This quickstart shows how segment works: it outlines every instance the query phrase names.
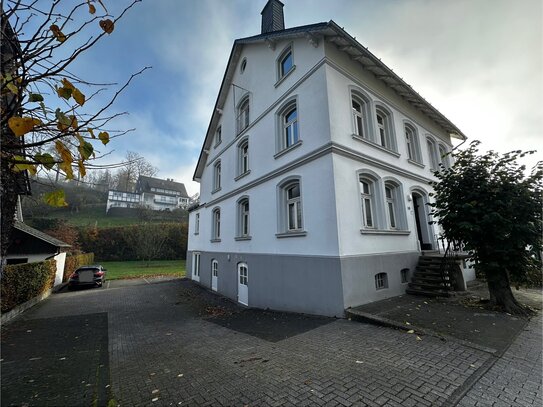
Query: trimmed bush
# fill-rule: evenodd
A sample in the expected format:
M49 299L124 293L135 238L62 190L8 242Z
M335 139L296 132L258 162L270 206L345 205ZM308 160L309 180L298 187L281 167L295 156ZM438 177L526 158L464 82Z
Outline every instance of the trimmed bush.
M79 267L85 265L92 265L94 262L94 253L86 253L82 254L70 256L67 256L66 258L63 277L63 282L68 281L69 276Z
M4 266L2 279L0 284L1 298L1 310L3 313L8 311L19 305L24 303L42 294L53 287L56 273L56 260L47 260L42 262L11 265Z
M130 236L139 235L138 230L145 226L137 225L129 226L106 228L91 228L80 229L79 241L83 251L94 252L95 256L101 261L114 261L137 260L140 258L135 247L131 242ZM167 236L166 240L161 251L155 259L158 260L166 260L185 259L187 247L187 223L164 223L159 225L164 230Z

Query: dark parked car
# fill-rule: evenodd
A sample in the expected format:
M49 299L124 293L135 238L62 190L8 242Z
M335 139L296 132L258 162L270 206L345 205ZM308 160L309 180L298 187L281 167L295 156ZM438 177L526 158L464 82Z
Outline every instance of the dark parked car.
M102 287L106 280L105 269L100 265L88 265L80 267L73 273L69 276L68 287L73 288L83 286L97 286Z

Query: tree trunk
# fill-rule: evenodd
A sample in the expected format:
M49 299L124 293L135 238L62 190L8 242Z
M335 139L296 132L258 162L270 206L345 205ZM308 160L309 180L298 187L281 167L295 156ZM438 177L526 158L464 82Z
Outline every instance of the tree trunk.
M0 233L1 237L1 243L0 256L1 260L0 277L3 273L3 268L9 244L14 221L14 216L17 203L17 184L15 174L10 170L8 160L2 159L0 165L0 177L1 181L0 190L0 197L1 207L0 211L1 221Z
M485 270L487 280L491 303L501 308L508 313L518 315L528 315L529 311L517 302L511 290L509 277L507 272L508 271L502 268L494 268L490 270Z

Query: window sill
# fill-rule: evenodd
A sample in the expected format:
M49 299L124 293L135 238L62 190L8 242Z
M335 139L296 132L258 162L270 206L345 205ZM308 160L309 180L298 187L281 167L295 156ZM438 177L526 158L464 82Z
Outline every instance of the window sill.
M282 150L274 155L274 159L280 158L282 156L293 150L298 147L302 145L302 140L298 140L296 143Z
M199 232L195 232L194 235L199 235Z
M250 174L251 170L247 170L247 171L241 174L234 178L234 181L237 181Z
M286 74L279 79L278 80L275 84L274 87L277 88L280 84L286 80L286 78L290 76L292 72L296 69L296 65L293 65L292 67L287 74Z
M214 148L216 148L222 143L222 139L220 142L214 144Z
M247 241L252 239L252 237L250 236L237 236L239 237L235 237L235 241Z
M278 238L300 237L303 237L307 235L307 232L305 231L294 231L290 232L287 232L277 233L276 236Z
M221 191L222 188L220 187L216 189L211 191L211 194L214 194L220 191Z
M211 239L210 242L213 243L217 243L221 242L221 239L219 238L215 238L217 239Z
M352 138L356 140L367 144L378 149L394 156L399 159L400 155L400 154L395 151L392 150L382 146L368 139L362 137L356 134L352 134Z
M421 168L425 168L425 165L419 162L412 160L413 159L408 159L408 161L409 163L417 166Z
M411 231L407 230L392 230L372 229L360 229L360 233L363 234L384 235L409 235Z

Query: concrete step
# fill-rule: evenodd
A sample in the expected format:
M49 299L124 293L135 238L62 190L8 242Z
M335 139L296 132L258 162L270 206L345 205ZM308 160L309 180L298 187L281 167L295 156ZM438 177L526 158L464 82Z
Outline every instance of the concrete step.
M449 297L453 295L447 291L434 291L422 290L410 288L409 288L405 290L407 294L415 295L419 295L431 297Z
M416 274L412 277L411 282L415 283L419 282L425 284L443 284L444 282L442 278L441 277L429 276L420 276Z

